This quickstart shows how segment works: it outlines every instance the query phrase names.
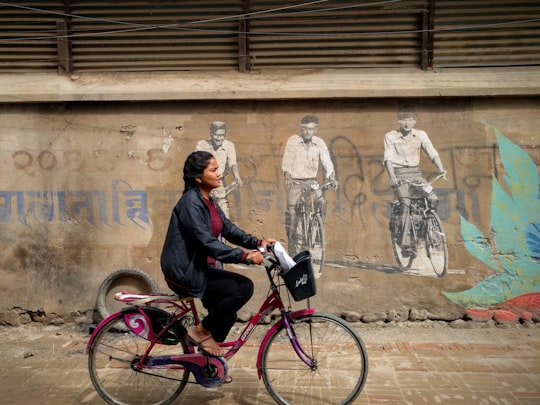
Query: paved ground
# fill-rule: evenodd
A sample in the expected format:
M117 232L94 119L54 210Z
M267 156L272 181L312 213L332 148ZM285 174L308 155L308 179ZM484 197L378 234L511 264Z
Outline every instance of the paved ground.
M358 329L366 344L369 356L369 375L365 388L355 404L540 404L540 327L525 327L521 326L478 328L456 329L442 323L426 322L419 324L408 323L388 326L359 324ZM0 404L34 405L95 404L103 403L92 387L88 375L84 350L88 334L72 325L62 326L44 326L0 327ZM204 389L197 386L189 386L176 404L232 405L273 404L262 383L258 381L255 368L256 346L244 347L229 363L234 382L218 389Z

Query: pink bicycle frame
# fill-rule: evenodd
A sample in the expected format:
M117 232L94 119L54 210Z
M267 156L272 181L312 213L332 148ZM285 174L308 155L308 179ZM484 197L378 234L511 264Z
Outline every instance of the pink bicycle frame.
M257 314L253 316L242 331L238 339L231 341L220 343L221 347L229 348L223 357L227 360L234 356L246 342L257 327L260 321L272 313L276 309L280 311L281 319L274 324L266 333L260 345L257 358L257 368L259 379L261 378L261 365L263 350L265 346L275 330L285 326L290 332L289 320L299 316L311 315L315 312L315 308L309 308L287 313L277 289L273 288L261 306ZM130 303L134 309L141 305L152 303L165 303L173 306L180 310L173 318L179 318L191 312L198 323L199 319L196 306L193 298L188 298L177 301L173 300L171 296L156 294L140 294L118 293L115 298L120 301ZM305 362L308 366L312 366L310 357L301 347L293 333L288 333L292 347L301 360ZM102 325L117 314L112 314L97 326L88 343L87 352L92 345L95 336ZM153 336L147 336L154 345L156 341Z
M287 314L282 301L278 292L274 289L265 300L261 306L257 314L253 316L246 326L245 326L237 340L222 343L220 346L225 347L231 347L224 356L227 360L234 356L238 351L246 342L258 325L260 321L270 314L276 309L280 311L281 315L281 319L274 324L266 333L260 345L257 360L257 368L259 379L261 378L261 365L263 350L266 344L276 329L280 328L284 325L289 330L288 320L297 316L310 315L315 312L315 308L309 308L297 311ZM297 341L294 334L287 334L291 340L292 346L299 357L309 366L311 366L311 359L303 350Z

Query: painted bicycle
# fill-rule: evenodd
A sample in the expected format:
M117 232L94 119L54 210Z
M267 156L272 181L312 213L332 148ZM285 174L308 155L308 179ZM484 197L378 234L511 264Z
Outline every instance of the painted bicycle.
M400 217L402 209L398 200L391 202L391 213L389 224L392 245L395 258L397 263L402 270L410 269L419 249L422 244L425 248L426 254L437 277L441 278L445 276L448 268L448 250L446 236L442 224L435 207L431 206L428 200L426 190L430 189L432 184L437 180L446 176L443 172L427 183L413 182L408 182L411 192L410 205L408 209L411 221L410 232L411 250L405 254L401 247L399 242L402 238L402 233Z
M362 390L367 379L368 361L366 349L360 336L346 321L333 315L314 311L309 304L309 298L317 293L310 252L302 252L293 258L296 264L289 271L284 271L271 246L265 256L264 264L269 282L269 291L257 314L248 322L236 339L219 344L228 350L223 357L213 357L200 352L187 341L187 329L201 321L194 298L180 298L174 295L116 293L116 299L130 305L104 319L94 330L87 345L88 365L91 381L99 394L108 404L169 404L177 398L189 383L210 388L220 386L228 375L227 361L239 351L264 319L275 311L279 312L279 318L269 328L260 344L256 361L257 371L269 394L278 404L311 403L319 397L337 404L351 404ZM291 296L294 301L306 300L307 308L291 312Z
M304 187L300 196L295 206L295 217L288 240L288 250L291 252L299 252L307 249L311 252L315 275L317 278L322 274L325 258L325 252L326 242L324 226L327 202L324 196L324 192L331 187L336 189L338 183L334 180L332 180L320 185L317 180L313 180L309 183L309 187Z

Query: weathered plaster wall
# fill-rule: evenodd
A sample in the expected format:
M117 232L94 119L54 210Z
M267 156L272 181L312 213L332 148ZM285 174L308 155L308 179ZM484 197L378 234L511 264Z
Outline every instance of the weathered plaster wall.
M171 209L183 188L181 172L184 159L198 140L209 138L209 122L222 119L229 124L228 138L236 144L243 187L229 196L231 215L244 230L285 240L284 221L285 198L281 159L288 136L299 132L300 119L309 112L320 118L318 135L328 143L340 185L338 192L328 191L327 263L314 304L322 309L334 312L354 311L366 321L406 319L412 312L439 319L460 319L468 309L451 301L443 292L465 291L495 273L493 269L468 253L461 232L461 217L476 225L487 236L493 235L491 209L493 176L502 180L504 169L500 160L494 127L525 151L536 166L540 161L537 132L540 127L540 98L511 98L483 99L459 98L407 100L418 109L417 127L428 132L448 171L449 182L439 181L436 186L441 202L439 210L449 241L449 275L439 280L421 265L411 274L400 274L395 267L388 231L388 202L393 198L382 163L384 133L397 127L395 112L400 100L351 100L196 102L90 102L51 104L3 104L0 108L0 321L15 323L21 313L30 312L36 320L84 316L94 309L97 287L108 274L121 267L138 267L148 272L165 291L159 266L159 256ZM252 276L257 281L257 294L244 311L253 312L266 288L264 274L255 268L233 267ZM425 158L422 163L424 173L435 169ZM537 293L538 284L527 279L524 283Z

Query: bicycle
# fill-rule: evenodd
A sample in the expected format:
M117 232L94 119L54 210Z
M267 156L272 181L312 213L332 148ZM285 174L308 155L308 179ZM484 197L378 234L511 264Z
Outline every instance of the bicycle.
M276 310L280 317L269 328L260 344L256 363L258 376L263 382L268 393L278 404L309 403L321 398L339 404L350 404L361 392L366 381L368 368L367 352L361 337L346 321L333 315L314 311L309 304L309 298L317 293L309 252L303 252L294 257L296 264L288 272L284 272L271 245L265 255L264 266L270 284L268 293L258 312L246 325L235 340L219 344L227 350L223 357L210 357L189 344L187 338L187 329L201 321L193 297L181 298L175 295L117 293L116 299L130 305L102 321L91 334L87 347L88 364L91 381L101 397L109 404L169 404L179 396L189 382L206 387L218 387L224 382L228 374L227 361L240 350L260 323ZM307 300L307 309L291 311L291 295L294 301ZM281 290L287 291L289 302L287 308L282 298ZM123 330L124 325L129 326L127 331Z
M299 252L305 250L310 251L312 256L312 262L315 269L315 275L318 279L322 273L325 257L325 248L326 242L325 238L324 223L326 212L326 201L323 193L330 187L337 188L337 182L332 180L320 185L317 180L313 180L309 183L309 187L303 187L302 192L295 206L295 219L291 229L291 233L288 237L288 249L292 252ZM295 184L301 184L299 181Z
M410 231L411 249L408 255L404 255L399 243L402 231L400 218L401 212L401 206L400 202L396 200L391 202L391 214L389 222L393 252L397 263L402 271L410 269L418 251L419 247L423 241L426 250L426 254L437 277L442 278L445 276L448 266L448 250L446 236L443 229L442 223L436 211L435 207L430 206L427 197L426 189L430 189L432 184L437 180L446 176L442 173L437 176L427 183L411 182L406 181L410 187L411 194L409 210L409 214L411 221Z

